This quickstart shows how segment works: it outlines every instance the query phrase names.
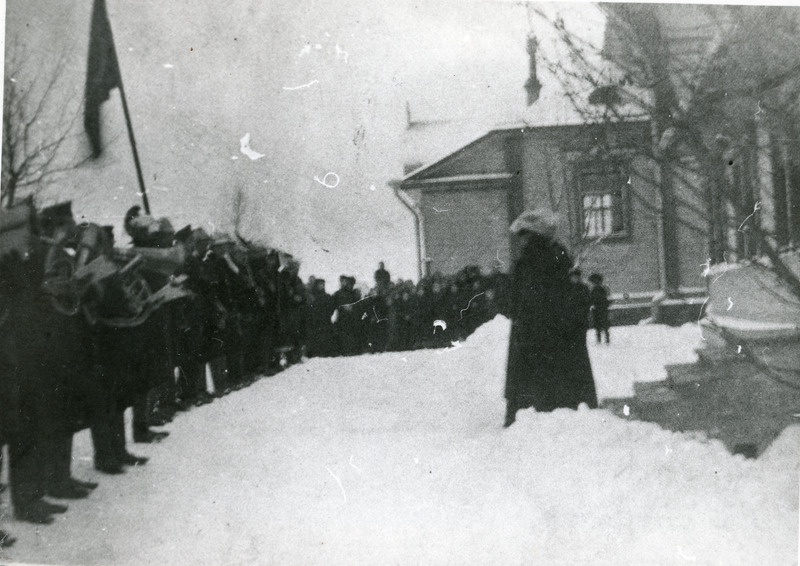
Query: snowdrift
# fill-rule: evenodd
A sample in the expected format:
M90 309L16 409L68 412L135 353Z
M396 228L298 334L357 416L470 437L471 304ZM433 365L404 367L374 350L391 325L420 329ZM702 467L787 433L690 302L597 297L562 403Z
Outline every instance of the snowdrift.
M787 429L758 461L730 455L719 442L660 429L657 425L620 419L603 410L560 410L546 415L522 410L511 429L501 429L508 321L499 317L450 349L311 360L178 418L163 444L136 448L152 462L119 478L105 478L90 500L75 502L56 525L39 530L15 522L5 526L20 540L6 552L9 559L64 564L610 564L796 564L800 426ZM641 327L612 330L612 346L590 348L599 390L614 393L627 387L629 377L648 378L667 357L688 356L699 337L696 328ZM76 446L76 475L95 478L90 468L88 439L84 434Z

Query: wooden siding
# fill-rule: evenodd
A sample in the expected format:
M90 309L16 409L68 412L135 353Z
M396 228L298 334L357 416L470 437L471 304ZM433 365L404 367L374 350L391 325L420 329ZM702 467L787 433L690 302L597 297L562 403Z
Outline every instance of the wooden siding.
M421 200L421 208L425 217L424 225L427 259L430 273L452 274L469 265L476 265L487 272L495 268L507 270L510 264L508 228L510 224L510 184L506 182L492 185L451 185L446 190L424 191Z

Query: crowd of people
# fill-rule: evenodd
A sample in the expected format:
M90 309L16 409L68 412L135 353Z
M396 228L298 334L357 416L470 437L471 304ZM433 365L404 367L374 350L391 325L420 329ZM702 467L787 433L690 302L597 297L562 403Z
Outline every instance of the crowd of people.
M71 474L72 437L78 430L91 429L95 469L113 476L148 460L128 452L124 414L130 408L134 443L159 442L169 434L159 429L176 415L310 357L340 356L452 346L499 313L511 317L512 323L506 396L508 403L506 426L514 422L517 411L529 406L540 410L598 404L585 343L590 311L598 340L608 341L608 292L598 274L591 275L592 289L583 283L564 248L552 239L556 222L537 212L520 218L512 227L520 241L521 256L514 263L513 277L468 266L453 275L432 274L417 282L393 278L381 261L369 286L350 275L340 275L338 289L329 295L325 280L311 276L305 284L299 276L299 264L291 255L235 237L213 236L190 226L176 232L166 219L155 219L133 206L126 215L125 228L134 246L117 247L111 227L76 223L68 204L36 211L31 203L0 214L0 446L8 445L10 494L16 519L46 525L68 506L47 500L86 498L97 484L76 479ZM9 545L14 540L0 529L0 544Z
M485 276L477 267L466 267L455 275L445 276L438 274L424 277L416 284L409 280L392 280L382 261L374 275L374 287L362 296L352 276L342 275L339 279L339 289L330 296L326 291L326 281L309 277L307 300L304 309L306 313L306 352L309 357L344 355L448 346L467 337L479 326L505 310L507 276L499 271Z
M235 237L213 236L190 226L176 232L165 219L156 220L133 206L124 219L133 247L117 247L111 227L76 223L68 204L37 211L30 204L0 213L0 388L0 446L8 445L9 490L15 519L40 524L51 524L54 515L68 509L61 501L88 497L97 484L74 478L71 473L72 435L88 427L94 446L94 469L109 476L124 473L126 467L144 465L148 459L128 452L124 413L132 409L134 443L161 442L169 433L159 429L177 415L311 356L338 356L449 346L506 309L507 277L500 272L486 275L471 266L452 276L431 275L416 283L393 279L381 263L368 292L353 276L341 275L338 289L329 295L324 280L310 277L306 284L299 278L299 264L291 255ZM14 539L0 531L0 544L9 545Z

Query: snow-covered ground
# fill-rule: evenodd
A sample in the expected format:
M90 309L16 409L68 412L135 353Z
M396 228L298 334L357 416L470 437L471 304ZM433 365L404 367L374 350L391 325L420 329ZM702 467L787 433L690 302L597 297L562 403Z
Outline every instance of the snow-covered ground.
M96 475L91 468L91 447L85 432L76 438L74 475L102 482L89 499L71 503L69 512L44 529L10 521L3 526L19 539L4 559L54 564L632 564L797 564L799 426L789 427L757 461L730 455L720 443L662 430L657 425L620 419L605 411L558 411L546 415L524 410L510 429L501 429L508 320L497 317L456 348L367 356L355 358L313 359L177 418L169 428L171 436L159 445L133 447L151 458L149 465L113 479ZM633 380L663 379L665 363L690 362L701 335L694 326L612 328L612 346L590 348L600 397L630 395Z

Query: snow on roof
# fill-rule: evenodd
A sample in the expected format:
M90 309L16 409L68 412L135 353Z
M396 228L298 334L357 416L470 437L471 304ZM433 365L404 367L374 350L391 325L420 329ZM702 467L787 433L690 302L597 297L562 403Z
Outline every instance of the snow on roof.
M643 89L633 89L633 87L608 85L617 92L621 99L620 103L612 106L601 104L593 104L588 101L593 89L589 86L579 94L567 94L564 90L551 88L542 90L542 96L521 114L515 126L522 125L529 128L542 127L575 126L602 123L613 123L627 121L647 120L650 116L647 110L649 99L649 92Z
M405 154L405 163L417 165L413 170L404 175L403 180L408 178L455 153L464 147L484 137L491 130L490 125L478 122L462 121L450 121L446 122L428 123L408 129L404 134Z
M608 123L639 122L651 119L645 105L649 92L642 89L634 95L630 86L621 89L622 103L611 108L604 105L581 104L576 100L550 93L536 102L516 121L486 125L474 123L431 123L422 128L412 130L407 138L412 139L416 135L417 149L424 147L420 141L424 139L424 133L429 136L427 149L430 157L427 161L420 160L416 162L420 165L405 175L402 180L408 179L435 165L464 148L488 136L493 132L505 130L556 127L566 127ZM434 147L438 152L430 150Z
M541 85L539 97L532 105L526 105L520 96L520 106L495 115L493 119L487 117L452 120L440 120L438 115L427 112L425 120L411 123L405 134L405 163L419 165L405 179L440 161L495 130L575 126L628 121L643 121L649 119L648 109L653 106L650 90L628 85L624 71L614 63L605 59L599 49L604 36L605 16L603 11L589 5L575 6L556 4L541 7L552 18L563 17L568 27L598 46L597 52L588 54L589 65L583 67L571 59L569 51L561 41L555 37L549 25L537 25L537 36L540 40L537 61L537 79ZM613 104L598 103L593 98L601 90L611 93L612 98L617 97ZM520 90L527 77L520 76L519 84ZM453 99L453 103L456 107L460 101Z

